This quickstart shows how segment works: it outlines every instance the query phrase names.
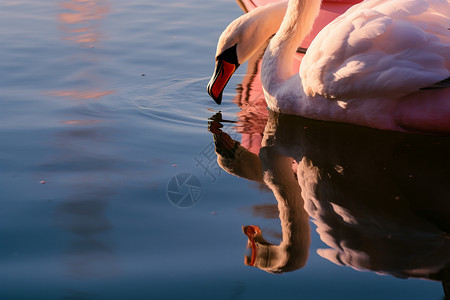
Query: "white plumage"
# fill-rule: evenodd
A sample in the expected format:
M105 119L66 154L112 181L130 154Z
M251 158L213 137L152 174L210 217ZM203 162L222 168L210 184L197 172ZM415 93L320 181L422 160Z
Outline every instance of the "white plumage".
M342 122L389 130L425 133L450 133L450 82L441 83L439 89L423 90L450 77L450 0L367 0L353 6L321 30L314 39L302 61L298 74L293 68L296 49L312 29L316 17L319 13L321 2L316 0L290 0L282 23L281 18L286 8L286 2L281 2L256 9L231 23L219 40L216 59L229 47L236 45L237 59L239 64L245 60L276 31L264 54L261 75L266 100L270 109L276 111L321 120ZM268 17L272 11L274 17Z
M401 97L433 84L450 76L450 12L449 2L445 0L370 0L354 6L323 29L314 40L301 65L300 72L304 89L311 94L319 94L332 98L347 99L351 98L384 96L393 97Z

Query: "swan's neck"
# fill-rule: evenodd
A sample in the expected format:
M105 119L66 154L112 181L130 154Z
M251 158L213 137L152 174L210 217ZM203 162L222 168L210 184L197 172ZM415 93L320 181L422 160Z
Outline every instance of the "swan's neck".
M263 164L264 174L264 180L273 193L278 203L279 216L282 233L282 242L277 246L272 246L274 255L271 258L270 265L273 270L277 269L285 271L297 269L302 267L306 264L310 243L310 235L309 216L304 207L304 202L301 196L301 189L294 175L292 168L292 158L287 157L279 153L275 146L271 147L261 147L260 156Z
M294 55L297 49L300 44L311 30L313 26L315 19L319 13L321 4L321 0L290 0L288 6L284 19L278 31L269 44L264 56L262 71L265 76L263 84L278 84L283 82L296 73L293 69L293 65Z
M294 179L291 185L288 183L279 190L274 189L274 193L278 202L278 206L280 221L282 232L282 241L279 245L291 251L295 252L296 256L300 257L306 261L310 242L310 235L309 216L304 207L304 202L301 196L301 190L297 181ZM289 173L292 173L292 168L285 170ZM291 159L289 160L290 166L292 165Z

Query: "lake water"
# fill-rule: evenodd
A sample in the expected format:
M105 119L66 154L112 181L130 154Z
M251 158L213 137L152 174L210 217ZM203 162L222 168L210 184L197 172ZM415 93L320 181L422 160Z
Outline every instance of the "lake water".
M82 0L5 0L0 3L0 242L0 299L408 299L444 299L442 280L449 286L450 231L448 138L401 135L351 126L330 124L270 114L265 108L258 76L246 70L257 71L259 60L255 58L238 70L226 89L223 104L219 107L206 95L206 86L214 66L215 45L221 32L230 21L243 13L233 0L152 1ZM258 226L271 247L259 236L247 239L242 230L245 225ZM262 181L262 169L275 175L273 180ZM305 267L297 260L309 250Z

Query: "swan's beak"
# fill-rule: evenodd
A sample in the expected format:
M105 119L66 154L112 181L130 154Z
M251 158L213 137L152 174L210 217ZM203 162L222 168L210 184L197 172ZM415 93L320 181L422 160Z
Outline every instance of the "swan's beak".
M234 64L221 59L218 59L216 62L215 70L213 75L208 84L207 89L208 93L214 100L217 104L221 104L222 100L222 95L226 85L237 68L238 66Z
M243 226L242 228L244 233L248 238L248 246L251 250L251 257L246 256L244 261L245 265L254 266L258 255L258 247L257 247L255 239L260 235L261 235L261 231L259 227L257 226L251 225L247 225L249 226Z

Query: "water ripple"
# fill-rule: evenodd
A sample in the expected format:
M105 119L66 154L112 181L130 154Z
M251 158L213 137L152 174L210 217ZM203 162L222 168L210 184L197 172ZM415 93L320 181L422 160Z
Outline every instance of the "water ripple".
M128 99L130 103L136 107L140 113L164 124L179 125L184 125L192 127L201 127L205 126L205 120L215 112L221 110L237 109L231 102L225 104L218 107L208 96L206 92L206 87L209 77L202 77L190 78L189 74L182 77L187 79L180 80L178 77L164 80L160 80L149 83L135 89L135 91L129 93ZM225 93L224 97L232 99L234 93ZM237 74L233 80L237 81L241 80L242 76ZM229 86L235 86L232 82Z

